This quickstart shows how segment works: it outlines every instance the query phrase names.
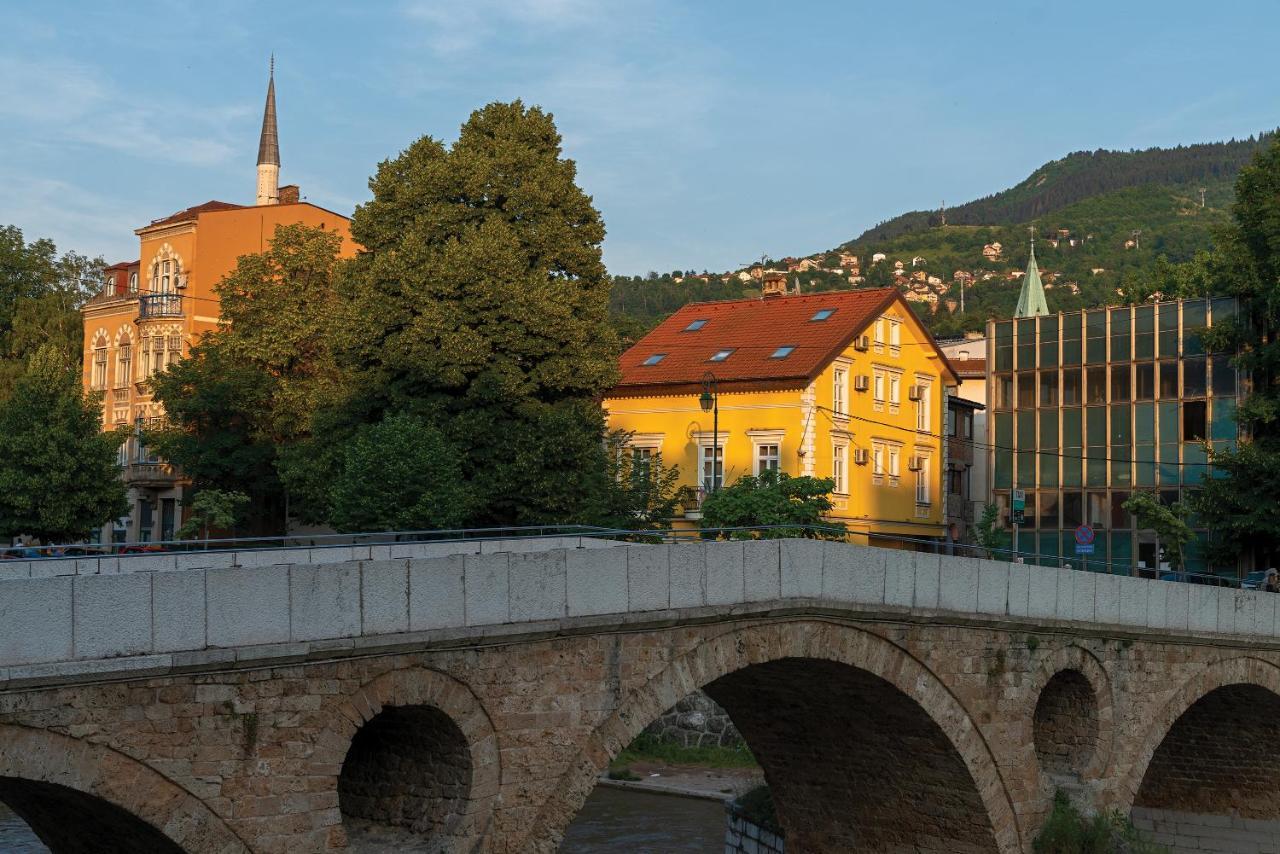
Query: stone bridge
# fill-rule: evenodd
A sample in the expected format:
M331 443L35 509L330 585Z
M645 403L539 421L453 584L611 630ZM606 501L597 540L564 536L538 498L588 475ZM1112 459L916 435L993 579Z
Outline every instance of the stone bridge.
M1274 851L1280 825L1280 626L1275 595L811 541L785 540L547 549L547 543L419 545L163 556L4 565L0 582L0 796L57 852L269 852L402 850L551 853L608 762L655 717L698 688L727 710L766 771L791 852L1027 852L1059 786L1097 807L1129 813L1185 850Z

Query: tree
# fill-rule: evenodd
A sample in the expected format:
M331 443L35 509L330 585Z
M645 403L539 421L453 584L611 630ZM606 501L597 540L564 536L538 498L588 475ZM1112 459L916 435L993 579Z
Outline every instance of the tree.
M1008 556L1010 545L1010 535L1003 527L1001 523L999 509L996 504L988 503L984 507L981 515L975 525L974 534L977 545L984 550L988 558L995 559L1003 555Z
M128 508L116 458L123 435L102 432L102 396L82 394L78 363L69 362L57 343L47 343L35 352L9 398L0 403L0 536L11 538L25 534L46 543L70 542L83 538L108 521L126 514Z
M1213 330L1205 339L1209 349L1237 353L1235 364L1251 376L1250 391L1236 413L1244 435L1235 448L1216 446L1209 455L1214 471L1205 479L1195 509L1203 524L1212 531L1211 556L1218 562L1253 551L1257 559L1280 550L1280 480L1273 476L1280 471L1280 317L1280 142L1274 141L1237 176L1232 226L1219 234L1209 268L1215 292L1236 295L1241 301L1241 322Z
M188 509L188 518L176 534L181 539L191 539L199 535L205 540L209 539L210 530L234 531L237 522L250 500L249 496L241 492L212 489L203 489L197 493L190 503Z
M561 156L560 138L550 115L517 102L492 104L472 114L451 149L426 136L380 167L370 183L374 198L354 213L351 234L364 249L353 261L342 285L346 303L341 359L355 374L360 397L345 404L349 422L375 422L388 413L414 413L437 427L460 457L463 477L474 486L473 524L498 524L569 521L579 518L608 485L602 447L604 422L598 399L616 378L616 338L607 316L609 285L599 251L605 229L589 198L575 183L575 164Z
M668 527L677 507L687 498L692 488L679 486L680 473L679 466L666 466L660 453L644 456L628 445L631 435L623 431L613 431L606 438L606 451L609 462L609 489L606 493L606 504L591 520L604 527L636 530Z
M704 529L782 526L759 532L761 537L807 537L825 539L843 539L846 534L844 524L827 520L824 516L834 508L829 496L834 487L834 480L806 476L794 477L768 468L757 476L744 476L730 485L710 494L702 504L702 525Z
M362 428L345 448L341 472L333 486L332 522L340 531L422 530L459 527L470 513L471 493L462 480L458 455L440 430L414 415L399 414L390 416L380 423Z
M1194 534L1187 522L1190 508L1181 501L1165 506L1150 492L1136 492L1121 506L1136 518L1138 527L1155 531L1165 559L1176 573L1182 571L1187 546L1194 538Z

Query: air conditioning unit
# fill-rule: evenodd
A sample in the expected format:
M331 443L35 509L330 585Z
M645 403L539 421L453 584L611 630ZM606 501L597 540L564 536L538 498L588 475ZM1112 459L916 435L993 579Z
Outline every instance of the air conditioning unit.
M869 454L866 448L855 448L853 456L854 463L857 465L866 465L869 460Z
M921 456L911 456L909 459L909 470L917 472L923 470L925 463L925 458Z
M870 378L866 375L858 375L854 377L854 389L857 391L864 392L868 390L870 385Z
M925 394L925 387L921 385L913 385L909 387L908 395L910 400L915 401L921 400Z
M856 350L866 352L870 347L870 336L864 335L856 337L854 345Z

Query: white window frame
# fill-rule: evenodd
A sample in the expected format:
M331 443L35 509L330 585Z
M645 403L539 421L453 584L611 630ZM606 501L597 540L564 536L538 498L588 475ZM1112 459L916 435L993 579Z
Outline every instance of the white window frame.
M116 375L116 388L128 386L132 379L132 337L124 337L118 345Z
M888 474L895 482L900 476L900 467L901 447L897 445L887 445L888 461Z
M849 371L846 366L841 365L833 368L833 404L832 408L835 415L840 416L848 416L848 383Z
M883 352L885 341L885 329L886 319L883 317L879 317L874 324L874 346L875 352Z
M899 355L901 346L901 321L894 318L889 318L889 350L892 355Z
M873 484L879 485L883 483L886 452L886 448L884 444L880 442L874 442L872 446L872 474Z
M698 447L696 473L698 486L707 494L711 494L713 483L706 477L706 467L712 456L711 449L718 445L719 452L718 469L719 487L723 488L725 484L727 452L727 446L729 438L729 431L721 430L717 434L710 431L699 431L694 433L692 437Z
M702 489L708 493L716 491L717 487L724 488L724 463L725 447L723 443L717 446L710 443L700 446L699 463L699 481Z
M888 401L890 408L890 412L897 413L901 400L901 375L894 373L888 373L888 380L889 392Z
M885 400L885 387L886 373L880 369L873 369L873 409L876 411L883 411Z
M102 390L106 388L108 357L107 347L105 343L100 346L94 346L91 380L91 389L96 390Z
M931 432L931 405L932 377L916 376L915 381L920 389L919 398L916 402L916 428L918 432Z
M917 449L915 454L920 460L920 468L915 472L916 478L916 505L921 506L932 506L932 493L930 481L930 455Z
M781 473L782 469L781 464L786 431L781 429L760 429L746 431L752 445L752 459L751 466L752 474L758 477L762 472L761 462L762 447L771 446L776 447L776 457L771 457L776 463L775 469Z
M848 442L835 442L832 446L832 478L834 482L833 492L842 495L849 495L848 470Z

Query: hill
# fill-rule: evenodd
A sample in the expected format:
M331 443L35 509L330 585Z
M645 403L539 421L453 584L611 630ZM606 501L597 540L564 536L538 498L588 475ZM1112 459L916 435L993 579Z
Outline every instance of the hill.
M1127 188L1153 184L1182 188L1194 193L1202 186L1229 187L1238 172L1260 148L1268 144L1273 132L1246 139L1126 152L1103 150L1073 153L1045 164L1016 186L945 211L947 225L991 225L1029 222L1092 197ZM911 211L880 223L843 246L852 247L889 240L908 234L921 232L942 224L942 211Z

